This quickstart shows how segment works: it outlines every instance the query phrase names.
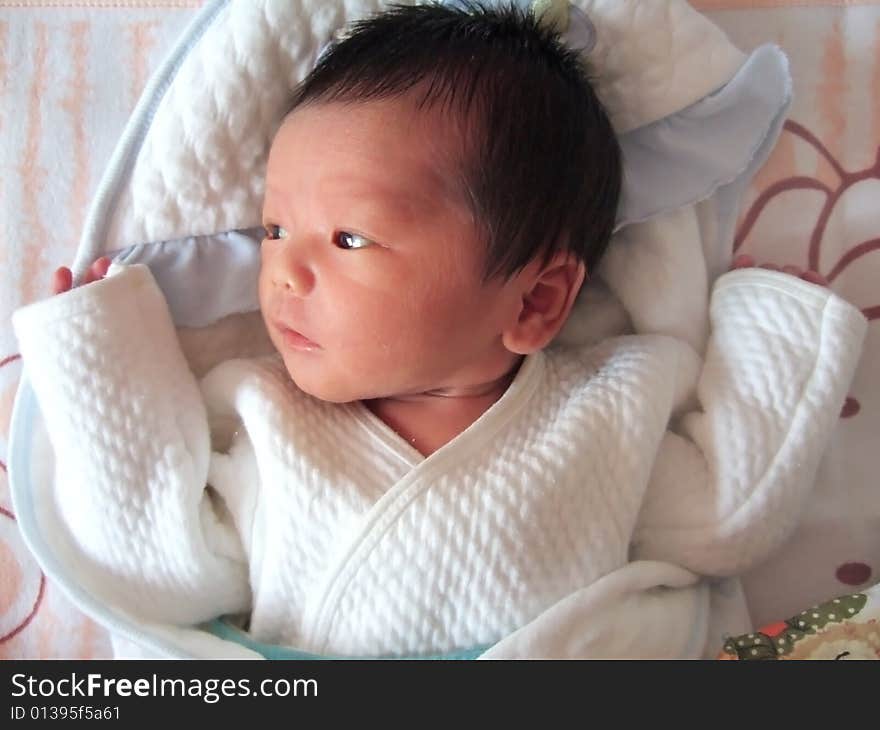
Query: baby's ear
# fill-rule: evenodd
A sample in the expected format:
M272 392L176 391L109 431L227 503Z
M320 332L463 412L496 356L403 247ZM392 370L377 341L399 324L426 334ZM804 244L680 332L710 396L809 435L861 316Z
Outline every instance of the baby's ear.
M517 354L527 354L540 350L552 341L566 321L585 277L586 272L584 263L568 252L559 252L545 265L540 261L525 268L515 279L521 288L521 306L518 316L502 334L503 344L510 351Z

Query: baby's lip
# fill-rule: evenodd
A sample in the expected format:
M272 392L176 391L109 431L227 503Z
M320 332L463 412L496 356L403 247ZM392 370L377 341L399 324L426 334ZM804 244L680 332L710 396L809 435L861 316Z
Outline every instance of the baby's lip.
M306 335L299 331L282 322L274 322L275 326L283 338L286 344L295 349L302 350L314 350L321 349L320 345Z

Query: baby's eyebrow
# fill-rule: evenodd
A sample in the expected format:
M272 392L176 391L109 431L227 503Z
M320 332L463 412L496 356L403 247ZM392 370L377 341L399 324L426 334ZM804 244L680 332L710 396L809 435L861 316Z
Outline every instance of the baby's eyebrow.
M427 202L423 195L417 195L396 186L386 186L379 184L372 184L362 189L356 188L350 192L356 197L362 199L366 205L379 207L393 215L396 214L405 218L410 218L420 212L427 207Z
M326 179L322 182L329 194L340 193L348 196L366 209L379 212L383 215L407 224L433 214L444 197L444 192L432 186L429 190L409 189L395 182L344 175L337 178ZM264 196L264 209L273 212L282 210L288 203L290 192L286 192L280 187L267 181Z

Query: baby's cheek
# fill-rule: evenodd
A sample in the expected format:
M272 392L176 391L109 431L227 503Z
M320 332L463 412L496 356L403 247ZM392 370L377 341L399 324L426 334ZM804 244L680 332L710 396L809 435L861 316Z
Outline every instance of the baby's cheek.
M349 328L350 342L357 347L361 355L359 359L373 368L385 371L403 366L409 367L427 357L441 336L438 331L443 325L438 321L436 311L427 306L418 296L401 297L397 291L394 295L373 299L368 304L364 302L353 310L353 316L347 321L354 326Z

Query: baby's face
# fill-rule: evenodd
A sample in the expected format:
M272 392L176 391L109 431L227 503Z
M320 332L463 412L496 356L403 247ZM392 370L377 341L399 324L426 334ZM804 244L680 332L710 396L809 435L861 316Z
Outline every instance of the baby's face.
M456 144L448 124L418 110L405 98L358 104L326 103L300 108L285 121L272 145L268 162L263 221L269 232L262 244L259 292L262 313L271 338L297 386L320 399L339 402L404 395L483 382L502 375L516 360L501 343L501 330L518 309L517 294L500 281L482 282L485 248L453 175Z

